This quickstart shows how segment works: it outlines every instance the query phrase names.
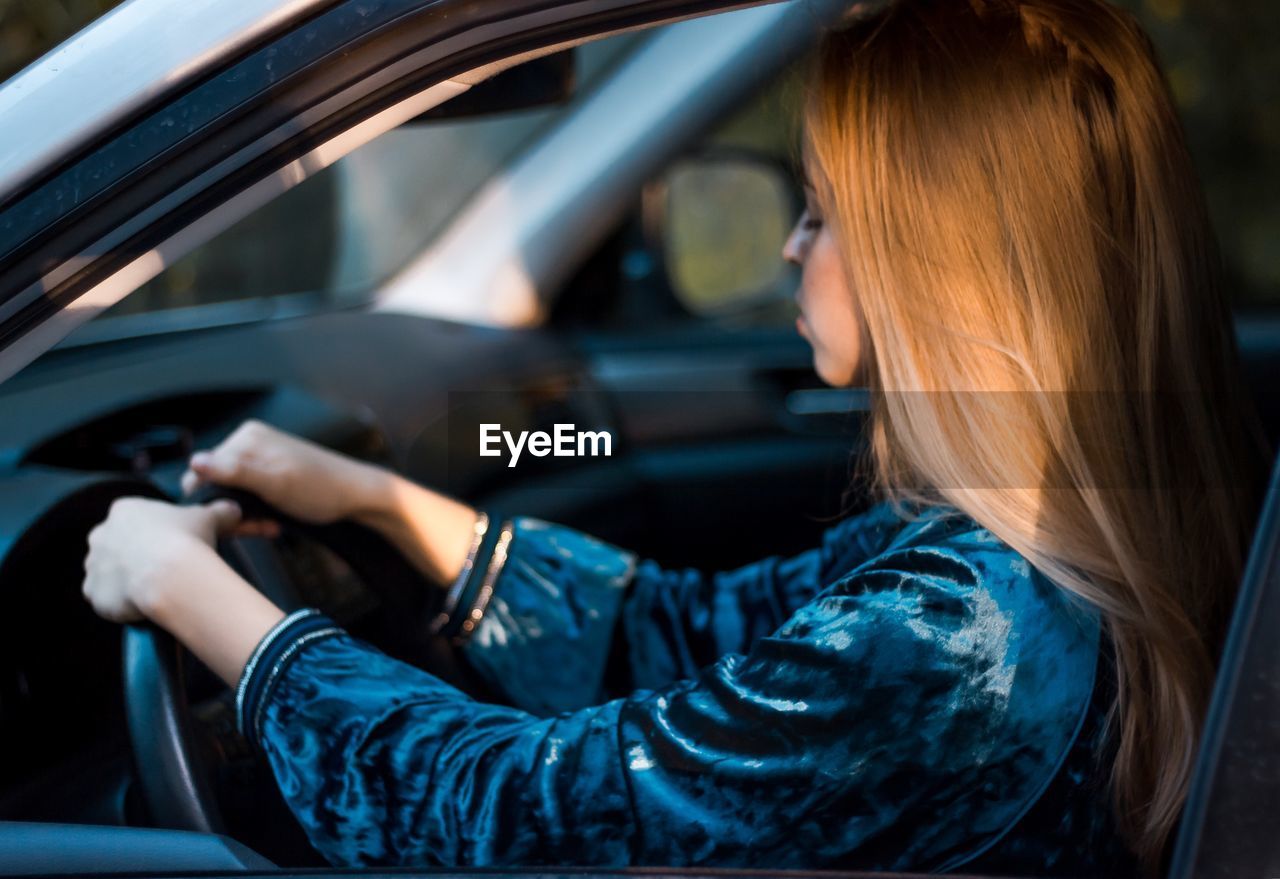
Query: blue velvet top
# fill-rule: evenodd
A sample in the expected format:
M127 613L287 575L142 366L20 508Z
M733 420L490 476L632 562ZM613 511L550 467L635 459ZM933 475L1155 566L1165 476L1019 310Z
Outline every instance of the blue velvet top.
M1043 876L1132 875L1132 861L1116 838L1103 784L1109 761L1099 723L1110 697L1097 614L1066 596L992 534L956 512L935 508L904 521L886 503L828 529L819 548L709 576L663 568L574 530L527 517L509 522L505 557L477 558L492 587L473 601L480 621L462 650L468 663L512 704L483 704L425 672L393 660L314 613L296 615L266 637L240 683L244 729L266 754L284 795L317 849L335 865L653 865L996 872Z

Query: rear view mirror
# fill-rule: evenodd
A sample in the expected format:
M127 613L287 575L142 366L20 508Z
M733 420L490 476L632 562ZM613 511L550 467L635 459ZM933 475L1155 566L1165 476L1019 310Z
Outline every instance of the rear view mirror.
M708 315L723 314L776 299L792 278L790 267L782 260L781 251L798 210L796 193L787 170L772 162L752 155L716 154L679 161L665 177L665 214L663 224L663 250L670 286L677 298L691 313Z
M411 125L441 120L464 118L536 108L565 102L574 94L576 79L576 51L571 48L523 62L476 84L465 92L433 108L409 121Z

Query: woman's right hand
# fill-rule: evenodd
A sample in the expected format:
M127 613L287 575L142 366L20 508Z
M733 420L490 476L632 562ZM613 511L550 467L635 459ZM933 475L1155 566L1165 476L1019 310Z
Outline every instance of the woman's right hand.
M257 421L246 421L214 449L194 454L181 485L187 496L206 483L249 491L284 514L305 522L323 525L348 518L383 535L426 576L440 585L451 583L459 573L472 540L478 513L470 507L376 466L340 454ZM242 522L236 533L244 535L275 536L277 523Z
M211 484L244 490L256 495L269 505L298 520L315 524L326 524L359 515L369 506L375 505L380 475L387 475L375 467L345 456L255 420L249 420L240 425L229 437L212 449L195 453L182 479L182 491L188 496L202 485Z

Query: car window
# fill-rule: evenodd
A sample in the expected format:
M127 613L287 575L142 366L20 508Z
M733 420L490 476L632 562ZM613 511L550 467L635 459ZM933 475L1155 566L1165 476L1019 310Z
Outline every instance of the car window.
M796 172L800 140L798 108L804 66L796 64L775 77L694 143L642 188L633 210L556 299L552 320L563 325L634 331L697 319L735 327L791 325L797 313L791 296L797 280L797 270L780 259L782 246L804 203Z
M798 107L801 94L802 69L794 66L742 107L669 168L651 186L661 200L660 255L673 296L688 312L715 320L730 320L740 323L792 323L795 315L790 299L797 272L781 259L781 249L804 203L796 172L800 140Z
M283 194L182 258L96 319L89 335L114 319L156 315L149 323L164 327L230 322L259 316L356 305L366 302L378 285L404 266L440 233L453 215L477 190L593 89L594 85L646 35L624 34L581 46L576 51L576 92L567 104L475 117L413 121L377 138ZM143 329L135 319L123 332Z
M421 251L478 188L566 110L549 108L485 118L405 126L378 139L285 194L168 269L103 315L106 319L201 307L196 323L259 313L347 306L364 302L372 290ZM627 226L611 240L624 307L612 311L624 316L693 317L727 325L789 325L795 315L786 299L795 274L774 257L799 202L788 166L795 155L796 73L776 81L689 150L648 186ZM1222 249L1230 294L1237 305L1280 305L1280 176L1270 159L1280 142L1280 57L1269 51L1280 7L1254 0L1224 5L1203 0L1120 0L1138 16L1158 46L1204 186ZM0 76L14 71L116 4L111 0L27 0L0 5ZM622 36L581 47L579 54L581 94L639 38Z
M412 257L484 181L502 167L536 130L556 115L556 109L539 109L480 119L407 125L376 139L299 184L185 256L103 314L98 320L172 309L240 303L240 307L220 312L249 312L264 305L311 310L363 302L376 283Z
M631 330L693 319L728 327L791 326L796 314L788 298L796 282L795 273L780 262L779 249L802 201L794 177L802 68L800 64L773 81L650 182L629 217L582 277L571 283L560 320ZM1121 0L1152 36L1169 81L1205 192L1223 256L1228 294L1236 307L1280 306L1280 186L1280 173L1271 158L1280 144L1280 56L1271 51L1270 38L1280 20L1280 6L1255 2L1221 4L1196 0ZM573 283L614 290L607 305L588 303L585 291L574 291Z
M1280 306L1280 171L1273 159L1280 146L1280 57L1273 48L1280 21L1280 7L1271 0L1235 0L1229 4L1205 0L1124 0L1119 4L1133 11L1154 41L1169 80L1196 166L1201 178L1223 254L1229 294L1235 304Z

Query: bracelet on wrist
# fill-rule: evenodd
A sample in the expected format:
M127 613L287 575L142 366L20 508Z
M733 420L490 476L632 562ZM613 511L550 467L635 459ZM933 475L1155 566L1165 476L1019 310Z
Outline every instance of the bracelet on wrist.
M489 510L490 523L483 537L461 590L457 604L452 610L447 621L438 630L438 634L451 640L456 644L462 643L479 621L476 611L483 595L492 592L492 585L505 562L506 544L510 541L511 523L507 520L500 529L497 524L504 520ZM487 604L487 597L483 603Z
M472 573L479 550L489 529L490 517L486 512L480 512L475 522L471 544L457 576L447 592L440 610L431 621L428 628L431 635L441 634L448 628L459 605L464 591Z
M462 611L461 619L453 629L453 640L455 644L461 645L469 639L481 620L492 597L497 579L506 563L510 544L514 536L514 526L510 520L503 524L490 552L488 565L482 577L472 575L472 581L478 581L478 588L469 591L471 598Z

